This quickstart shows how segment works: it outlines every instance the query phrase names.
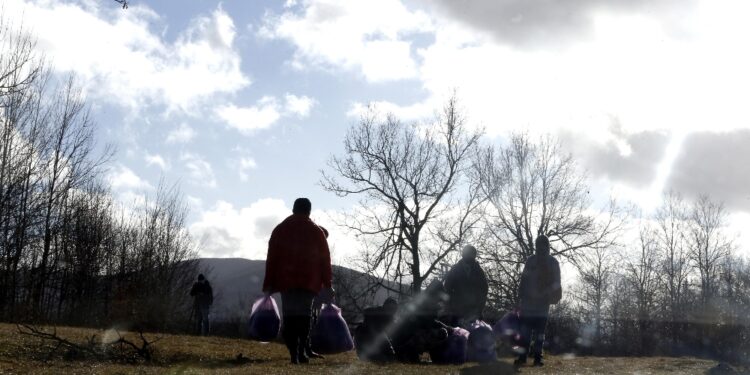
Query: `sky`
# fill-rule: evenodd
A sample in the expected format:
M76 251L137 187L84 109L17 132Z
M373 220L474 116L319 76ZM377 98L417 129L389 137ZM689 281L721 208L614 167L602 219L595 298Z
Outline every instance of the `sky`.
M750 6L745 0L576 0L561 2L534 0L391 0L181 1L131 0L127 10L110 0L2 0L2 15L37 36L37 50L49 60L56 75L75 74L85 93L98 126L98 143L116 145L118 151L106 174L117 197L124 202L134 202L154 192L160 182L179 185L190 207L188 226L204 257L264 258L271 229L290 213L293 200L304 195L313 201L313 219L333 229L335 216L354 207L356 200L338 198L319 187L320 172L332 154L341 154L344 135L369 103L411 122L429 119L455 89L471 126L484 127L488 142L501 142L512 131L556 135L587 171L594 195L602 200L610 195L637 204L646 215L655 209L663 191L676 190L691 198L704 193L724 202L730 213L729 230L748 254L740 233L750 224L750 107L746 103L750 89L750 23L745 22ZM335 264L345 264L358 247L356 239L334 228L330 237Z

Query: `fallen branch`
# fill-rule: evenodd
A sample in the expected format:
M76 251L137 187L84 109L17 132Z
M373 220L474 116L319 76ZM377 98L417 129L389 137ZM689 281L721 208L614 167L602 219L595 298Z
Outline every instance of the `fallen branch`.
M159 337L151 341L146 339L142 331L138 331L141 341L141 345L136 344L122 336L119 331L115 330L118 336L117 340L109 342L98 342L95 334L88 337L86 342L82 344L71 341L58 335L56 327L53 327L51 332L45 331L33 325L25 324L16 324L20 334L38 338L47 341L51 341L57 344L47 355L47 361L61 348L67 349L64 357L67 359L74 359L81 355L92 357L101 360L113 360L131 362L139 360L150 361L153 359L153 350L152 345L162 339ZM119 351L113 350L119 346Z

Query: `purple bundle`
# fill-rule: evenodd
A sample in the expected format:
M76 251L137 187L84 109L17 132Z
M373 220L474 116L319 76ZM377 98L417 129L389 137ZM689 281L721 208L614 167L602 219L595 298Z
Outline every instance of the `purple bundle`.
M354 344L347 324L341 314L341 309L332 304L325 304L322 309L318 318L317 323L311 334L311 345L313 350L321 354L335 354L349 351L354 349Z
M496 359L495 344L495 338L491 326L485 322L480 320L476 320L469 326L468 353L468 361L485 362L493 361Z
M493 328L495 335L510 346L512 347L521 345L520 324L520 316L518 311L514 310L505 314L502 319L497 322Z
M466 363L469 334L467 330L460 328L452 328L449 332L448 338L439 345L430 351L430 356L433 363L440 364L461 364Z
M250 338L263 342L268 342L274 340L278 335L281 321L277 305L273 298L269 296L264 296L256 301L253 305L251 312L249 323L249 334Z

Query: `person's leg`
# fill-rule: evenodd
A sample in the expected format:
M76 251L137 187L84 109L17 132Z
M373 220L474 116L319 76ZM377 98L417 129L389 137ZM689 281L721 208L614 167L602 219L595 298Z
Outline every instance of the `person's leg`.
M308 362L308 358L305 352L305 344L309 338L312 301L315 293L305 290L297 289L282 293L282 306L284 318L284 325L283 334L285 342L290 353L292 363Z
M305 363L309 361L309 357L306 352L305 347L310 341L310 337L312 314L312 305L315 294L308 291L300 291L299 300L300 303L299 308L299 314L298 339L300 343L300 348L299 361Z
M311 347L311 340L309 335L306 341L305 350L305 354L310 358L314 358L323 359L323 356L313 351ZM319 310L314 309L313 307L310 328L314 327L317 322L317 319L319 314Z
M199 335L201 335L202 319L200 308L196 305L195 304L193 310L194 320L195 318L193 327L194 333L194 334Z
M534 357L534 365L540 366L543 365L542 358L543 345L545 340L545 334L547 319L547 317L536 317L533 322L534 340L534 344L532 348L532 353Z
M295 297L294 293L290 291L281 293L282 303L282 311L283 319L282 336L290 354L291 359L291 363L295 364L299 363L299 359L298 355L299 345L298 338L296 332L297 330L296 325L298 324L296 317L293 313L294 311Z
M209 314L209 307L207 306L202 306L200 310L201 322L201 335L208 335L210 331Z
M530 349L531 339L531 326L530 322L531 318L527 316L521 316L520 321L521 350L518 359L514 363L517 365L521 365L526 363L528 354Z

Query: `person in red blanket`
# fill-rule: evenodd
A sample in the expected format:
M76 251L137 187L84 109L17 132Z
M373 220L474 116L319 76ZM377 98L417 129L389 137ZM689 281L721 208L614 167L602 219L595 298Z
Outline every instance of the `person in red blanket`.
M311 203L307 198L298 198L293 204L293 214L276 226L271 235L269 242L263 291L268 294L281 292L283 323L282 335L291 356L291 363L295 364L310 362L304 350L310 335L313 298L324 289L333 297L332 282L332 271L329 248L323 230L310 219Z

